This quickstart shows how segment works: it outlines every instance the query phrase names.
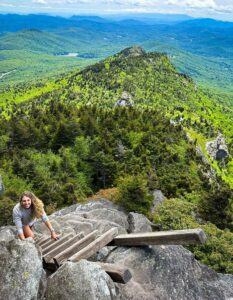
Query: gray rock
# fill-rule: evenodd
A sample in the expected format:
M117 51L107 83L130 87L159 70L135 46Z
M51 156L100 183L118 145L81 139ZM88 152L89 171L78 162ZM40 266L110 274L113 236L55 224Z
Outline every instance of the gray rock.
M89 262L85 260L81 260L81 261L77 263L67 262L60 268L53 275L49 277L47 287L46 300L62 300L66 299L73 300L112 300L116 299L116 292L114 284L110 277L98 266L96 264Z
M15 231L13 227L14 226L4 226L6 227L1 227L0 230L0 242L7 242L7 243L15 239Z
M50 234L48 229L46 225L40 220L38 220L33 226L33 230L34 230L38 233L45 235L49 235ZM56 232L57 233L58 233L62 232L61 227L58 222L54 219L50 219L50 221L52 225Z
M0 176L0 196L2 196L4 192L4 186L1 175Z
M56 212L51 215L60 216L62 216L67 214L71 214L69 213L74 212L79 205L80 204L76 204L72 205Z
M150 223L150 222L144 215L137 213L130 212L127 219L129 224L129 228L128 232L131 233L147 232L151 232L152 230Z
M106 262L123 264L130 269L133 276L131 280L125 285L118 284L118 299L151 300L151 299L166 300L229 300L233 295L233 276L227 275L219 274L196 261L192 253L180 246L155 246L151 247L125 248L119 247L110 253Z
M94 224L94 229L98 230L101 235L110 229L116 227L118 230L118 234L125 234L127 233L126 229L118 224L113 222L107 221L89 220L92 221Z
M103 198L97 200L92 199L87 203L78 205L76 209L77 214L78 213L85 212L93 211L92 210L100 208L102 209L103 208L115 209L121 211L125 211L121 207L115 204L107 199Z
M136 46L129 47L121 51L118 55L125 57L134 57L141 56L147 53L145 51L142 47L135 45Z
M161 190L155 190L152 192L153 198L152 203L153 201L153 206L151 208L151 212L154 213L156 209L159 205L163 203L163 202L166 198L163 194Z
M130 106L134 105L134 101L132 100L132 96L128 93L124 91L122 94L122 96L117 101L115 104L115 107L123 107Z
M211 141L206 143L206 148L209 154L213 159L217 160L221 160L223 159L229 154L226 142L224 136L220 133L219 133L216 139L217 140Z
M6 300L34 300L38 299L39 287L41 279L43 275L43 269L42 265L41 254L35 246L34 241L30 238L23 241L16 239L9 242L0 242L0 298Z
M124 213L114 209L103 208L101 209L95 209L85 214L85 216L88 220L89 219L108 221L115 223L119 225L127 230L128 228L128 224L126 215Z
M85 235L86 235L93 231L94 229L94 227L92 223L90 222L79 222L75 225L74 229L76 233L83 232L84 234Z

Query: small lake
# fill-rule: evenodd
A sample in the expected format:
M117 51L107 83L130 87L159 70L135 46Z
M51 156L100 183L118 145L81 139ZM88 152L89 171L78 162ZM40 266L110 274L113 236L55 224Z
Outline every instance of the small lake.
M67 53L65 54L59 54L59 56L72 57L76 57L80 54L76 53Z

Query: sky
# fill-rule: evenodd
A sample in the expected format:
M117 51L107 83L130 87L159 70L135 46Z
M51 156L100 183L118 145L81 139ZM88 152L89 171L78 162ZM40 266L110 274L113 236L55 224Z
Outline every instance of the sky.
M141 13L153 13L184 14L195 17L213 18L223 20L233 21L233 0L0 0L0 13L18 13L22 14L35 13L42 13L54 15L70 16L73 15L99 15L118 14Z

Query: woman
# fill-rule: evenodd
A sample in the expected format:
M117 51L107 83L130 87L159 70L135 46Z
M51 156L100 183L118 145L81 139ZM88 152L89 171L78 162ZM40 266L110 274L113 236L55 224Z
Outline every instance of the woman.
M20 199L20 203L19 203L14 207L13 212L13 220L17 228L19 238L22 240L26 238L30 237L34 238L34 235L32 229L31 229L37 218L42 218L42 220L48 228L51 233L51 238L55 240L59 239L49 220L44 210L44 205L42 201L38 198L31 192L26 191L21 195Z

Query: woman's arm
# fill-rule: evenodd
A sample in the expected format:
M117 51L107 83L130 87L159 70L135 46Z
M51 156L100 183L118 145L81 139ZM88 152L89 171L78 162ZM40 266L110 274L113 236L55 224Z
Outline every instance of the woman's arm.
M13 221L16 226L18 232L18 236L22 241L23 239L24 241L25 237L23 230L23 226L20 212L18 207L16 205L13 210Z
M59 238L52 226L50 222L48 217L47 216L45 212L44 212L42 216L42 220L48 228L51 234L51 238L55 240L58 240Z

